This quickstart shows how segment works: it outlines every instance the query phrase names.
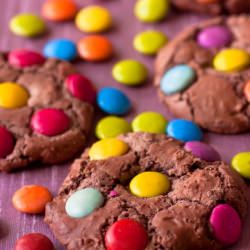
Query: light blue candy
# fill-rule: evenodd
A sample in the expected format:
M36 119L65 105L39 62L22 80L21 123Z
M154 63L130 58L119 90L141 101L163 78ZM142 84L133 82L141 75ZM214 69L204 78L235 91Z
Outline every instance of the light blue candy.
M111 87L104 87L98 92L97 99L97 103L100 109L105 112L109 114L116 115L122 115L127 113L131 107L131 103L129 99L123 92L118 89Z
M44 56L48 58L55 58L67 61L70 61L76 58L77 54L77 49L75 44L71 40L65 39L56 39L48 42L45 46L43 52Z
M104 202L104 200L103 196L97 189L93 188L85 188L80 190L79 190L72 194L68 199L65 206L65 209L67 213L70 217L77 218L81 218L86 216L93 212L96 209L102 206Z
M183 91L185 89L192 84L195 79L196 75L193 69L187 65L177 65L167 71L162 78L160 84L161 90L167 95L169 95Z
M167 127L166 130L167 135L168 135L174 138L185 142L192 141L199 141L201 140L203 135L201 129L201 128L191 121L186 120L182 119L176 119L169 122Z

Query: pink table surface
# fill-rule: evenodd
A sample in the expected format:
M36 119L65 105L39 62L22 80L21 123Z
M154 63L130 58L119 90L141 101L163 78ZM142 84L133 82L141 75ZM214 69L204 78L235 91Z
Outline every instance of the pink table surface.
M77 62L76 65L80 72L86 75L93 80L98 88L105 86L114 86L120 88L131 98L133 105L133 110L126 119L131 120L137 113L148 110L158 111L170 118L170 116L157 98L152 84L153 66L154 58L143 56L134 51L132 44L133 36L140 31L150 28L154 28L163 31L171 38L188 25L198 22L208 17L191 14L176 14L172 13L164 22L156 24L143 24L136 20L133 14L133 6L135 1L131 0L106 0L100 1L82 0L78 0L79 7L83 7L89 4L100 4L105 6L111 11L114 21L113 29L104 35L112 40L115 50L115 55L113 59L106 63L97 63ZM64 248L53 236L48 227L43 221L43 216L34 216L22 214L18 212L12 207L11 198L14 191L26 184L41 184L47 186L55 195L68 170L69 164L50 167L38 167L10 174L0 173L0 250L12 250L16 240L24 234L31 232L38 232L43 233L50 237L53 241L57 250L63 250ZM47 22L49 30L47 35L38 39L26 39L18 37L10 33L8 26L8 22L13 15L23 12L31 12L39 14L41 5L44 0L1 0L0 7L0 50L10 50L18 48L22 48L33 49L41 51L46 41L52 38L68 38L76 41L85 35L77 30L73 22L61 23L55 23ZM139 60L147 66L150 72L150 77L148 82L145 86L137 88L129 88L118 84L112 79L111 72L112 67L117 60L127 58L134 58ZM235 135L229 136L206 133L205 140L212 145L221 153L223 160L229 162L233 155L241 151L250 151L250 134ZM244 250L250 249L250 215L245 224L244 233L240 242L231 249ZM95 137L92 135L92 142ZM247 192L250 194L250 187Z

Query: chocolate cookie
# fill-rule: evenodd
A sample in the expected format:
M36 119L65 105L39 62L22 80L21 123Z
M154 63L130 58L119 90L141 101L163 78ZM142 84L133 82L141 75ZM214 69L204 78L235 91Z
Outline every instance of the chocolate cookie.
M250 12L250 1L246 0L172 0L173 5L182 10L194 11L196 12L213 14L214 15L224 13L229 13L234 14Z
M1 136L0 149L0 170L7 171L14 169L25 167L31 163L38 162L49 164L61 163L71 158L77 153L83 149L90 127L93 114L93 108L92 103L95 97L95 90L90 81L84 77L76 73L72 65L67 62L53 59L46 59L41 55L35 52L24 50L13 51L8 54L0 53L0 132Z
M172 249L180 250L189 249L214 250L233 243L239 239L242 224L247 212L246 188L243 181L231 168L221 161L213 162L205 162L185 150L182 143L164 135L143 133L138 132L124 135L117 139L105 139L93 145L90 150L85 152L82 157L74 162L68 175L61 187L58 195L52 202L47 205L45 219L59 241L69 250L75 250L82 249L87 250L100 249L130 249L147 250ZM214 223L218 215L218 208L221 213L219 219L223 218L225 225ZM99 146L106 142L111 140L109 149L102 150ZM223 238L217 230L219 224L227 236ZM114 157L107 158L107 151L112 152ZM232 215L230 220L225 220L228 214ZM234 231L229 233L227 225ZM127 149L122 152L123 147L127 144ZM100 159L101 154L105 159Z
M176 117L195 121L202 127L213 132L224 133L228 134L249 131L250 127L250 49L250 36L248 30L250 23L250 16L227 17L219 17L196 25L183 31L165 47L160 51L156 60L155 71L156 71L155 82L161 100Z

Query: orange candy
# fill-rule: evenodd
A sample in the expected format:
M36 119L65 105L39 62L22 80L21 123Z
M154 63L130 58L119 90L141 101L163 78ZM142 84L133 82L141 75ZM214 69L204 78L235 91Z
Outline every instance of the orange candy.
M220 2L217 0L197 0L198 3L205 4L210 4Z
M244 89L244 93L248 102L250 102L250 81L248 81L245 86Z
M42 9L42 16L47 19L53 21L64 21L68 20L73 19L77 12L77 7L75 3L71 0L48 0L43 4Z
M110 41L106 38L100 35L93 35L82 38L77 45L79 54L81 57L87 61L94 61L92 62L102 61L107 59L111 57L113 52L113 47Z
M18 211L31 214L37 214L42 213L45 211L45 207L47 203L51 201L53 197L52 196L48 189L42 186L34 185L28 185L21 188L15 192L12 198L12 201L13 205Z

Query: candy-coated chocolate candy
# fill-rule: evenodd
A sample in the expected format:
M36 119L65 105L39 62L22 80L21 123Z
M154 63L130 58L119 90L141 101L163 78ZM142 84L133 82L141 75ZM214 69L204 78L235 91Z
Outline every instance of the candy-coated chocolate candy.
M118 135L126 133L131 131L131 127L129 123L124 119L119 117L111 116L107 116L99 121L96 127L96 134L97 138L101 139L106 138L110 138L117 137Z
M25 14L20 14L12 18L9 25L12 32L17 35L27 37L34 37L42 34L46 31L46 27L44 22L39 16L27 13L23 13Z
M232 163L231 163L234 170L236 170L241 176L245 178L250 179L250 152L241 152L237 154L232 158Z
M4 158L12 152L14 148L14 140L13 136L5 127L1 126L0 127L0 139L1 137L0 144L0 158Z
M113 52L113 48L112 43L108 40L110 39L103 37L105 36L97 35L92 35L83 38L78 42L77 46L79 54L84 60L96 62L106 60L110 58L112 56Z
M234 72L242 70L249 66L250 62L250 57L247 51L239 49L227 49L223 50L216 55L214 59L214 68L219 71L226 72Z
M148 72L145 66L141 63L135 60L129 59L125 60L123 60L115 64L112 71L113 78L118 82L123 84L132 86L139 85L145 82L146 79L148 75Z
M69 75L66 79L66 85L71 94L75 97L85 102L90 102L88 103L94 104L96 97L96 90L92 83L89 79L82 75L76 73L76 74Z
M55 58L67 61L70 61L76 58L77 56L77 49L75 43L70 40L66 39L54 39L56 40L52 40L47 43L44 48L43 51L44 56L48 58Z
M66 203L65 208L66 211L69 216L75 218L81 218L86 216L92 213L95 209L99 208L103 205L104 201L104 197L100 191L94 188L86 188L79 190L70 195Z
M212 162L221 160L221 158L219 154L214 148L207 144L199 141L190 141L186 143L185 144L184 148L188 151L192 152L193 155L203 160L210 162Z
M226 246L232 245L238 241L241 235L242 229L242 223L240 218L237 212L234 208L227 204L220 204L215 207L212 212L209 220L212 231L214 236L218 241Z
M114 157L123 155L124 154L128 151L129 147L126 143L116 138L105 138L93 144L89 150L89 156L91 160L99 160L106 159L110 157Z
M15 83L9 82L4 82L0 84L0 107L5 108L13 109L22 107L26 105L29 97L29 95L25 88Z
M248 81L245 86L244 89L244 93L246 98L249 103L250 101L250 81Z
M28 186L24 186L16 191L12 197L12 201L13 205L18 211L31 214L37 214L42 213L45 211L45 207L47 203L51 201L53 197L48 189L42 186L36 185L26 185Z
M198 3L205 4L217 3L221 0L196 0Z
M157 53L167 42L168 39L167 38L164 33L157 31L152 30L148 30L140 33L135 36L134 41L134 49L143 54L149 55L153 55Z
M167 121L164 116L159 113L155 112L144 112L136 116L132 122L132 130L135 132L142 131L140 132L159 133L165 133L167 122Z
M31 119L31 126L34 131L40 134L42 134L48 136L55 136L63 133L68 130L68 129L70 125L70 120L68 116L61 110L53 108L45 108L47 109L42 109L35 112Z
M167 192L169 192L168 191L170 187L170 183L167 176L161 173L157 172L142 172L134 177L131 181L130 184L130 190L133 195L140 197L153 197L161 195Z
M105 112L109 114L116 115L123 115L127 113L130 109L131 107L131 103L129 99L121 90L111 87L104 87L98 92L97 97L97 103L100 109Z
M203 135L201 130L199 126L194 123L194 122L182 119L176 119L169 122L166 131L167 135L168 135L178 140L185 141L183 142L194 141L199 141L201 140Z
M42 16L47 19L53 21L64 21L72 19L76 15L77 11L77 7L73 0L48 0L44 2L42 6Z
M38 233L31 233L23 236L16 242L14 250L54 250L54 247L52 243L48 237L42 234Z
M105 243L107 250L144 250L146 247L148 243L148 238L147 233L143 226L138 222L134 220L130 219L123 219L116 221L107 231L105 237Z
M161 90L167 95L169 95L180 92L184 90L190 86L194 81L196 76L195 72L190 66L186 65L177 65L172 68L168 69L163 76L160 83Z
M8 63L15 67L21 68L28 67L30 66L43 64L45 62L45 58L40 54L34 51L33 51L22 49L18 50L15 50L10 52L8 56Z
M167 16L169 8L169 1L167 0L137 0L136 4L135 5L135 10L134 8L135 15L140 21L145 22L156 22L161 20Z
M222 48L228 45L229 45L232 40L233 39L232 34L229 29L225 26L210 26L212 27L205 28L199 33L197 39L200 46L207 48Z
M106 8L99 6L95 5L93 6L89 6L84 8L79 12L78 13L76 17L76 25L78 29L84 32L92 33L93 32L101 32L106 30L110 28L112 24L112 18L110 12Z

